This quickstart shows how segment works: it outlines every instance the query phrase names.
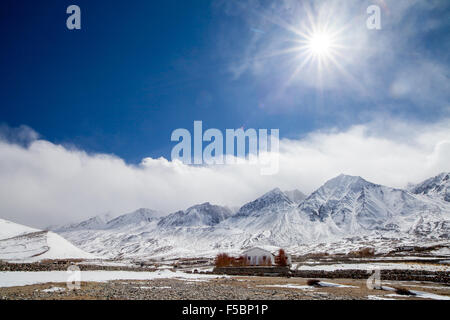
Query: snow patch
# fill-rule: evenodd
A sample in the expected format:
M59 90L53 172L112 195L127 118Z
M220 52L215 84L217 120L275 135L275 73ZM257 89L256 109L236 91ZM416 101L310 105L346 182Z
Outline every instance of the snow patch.
M310 291L315 289L314 288L310 286L304 285L300 285L290 284L280 285L275 284L271 285L259 285L256 287L269 287L282 288L297 289L302 290L306 290Z
M45 292L60 292L65 291L65 288L59 287L53 287L46 289L40 291Z
M320 286L325 287L330 287L347 288L359 288L356 286L346 285L333 283L320 281L319 284Z

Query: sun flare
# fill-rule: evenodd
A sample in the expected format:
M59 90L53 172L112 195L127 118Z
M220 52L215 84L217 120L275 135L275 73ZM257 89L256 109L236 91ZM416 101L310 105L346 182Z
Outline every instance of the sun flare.
M344 77L350 81L354 82L352 74L346 69L351 63L351 57L355 51L354 49L358 43L354 44L350 42L347 33L352 23L339 19L334 19L332 15L333 11L325 10L314 10L306 6L304 8L306 13L303 19L300 17L292 23L285 21L274 20L274 23L287 31L285 36L273 40L261 56L255 58L261 61L271 58L280 57L284 59L283 65L288 66L287 70L286 87L294 83L304 83L307 78L315 87L324 88L338 77Z
M309 39L308 48L313 54L321 56L326 55L330 53L331 45L332 45L330 37L327 34L323 33L318 33L313 35L311 35L313 36Z
M338 69L341 72L345 72L339 62L342 57L342 53L344 48L339 29L333 30L332 28L319 25L315 25L312 27L303 31L298 31L297 35L298 37L296 51L298 52L295 58L297 65L290 79L294 79L303 70L312 67L316 69L316 73L319 78L323 79L323 75L327 72L333 72Z

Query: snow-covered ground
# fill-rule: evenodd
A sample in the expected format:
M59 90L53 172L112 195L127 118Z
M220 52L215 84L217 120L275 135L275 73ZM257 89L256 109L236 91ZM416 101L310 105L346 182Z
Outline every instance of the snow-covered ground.
M175 279L189 281L206 281L218 278L226 278L227 276L196 274L190 274L178 271L174 272L167 270L161 270L153 272L141 272L119 271L80 271L80 282L103 282L117 280L143 280L166 279ZM68 281L73 280L73 272L70 273L65 271L50 271L46 272L0 272L0 287L9 287L30 285L42 283L65 283Z
M26 226L11 222L6 220L0 219L0 240L6 239L19 236L22 235L40 231L40 230L32 228Z

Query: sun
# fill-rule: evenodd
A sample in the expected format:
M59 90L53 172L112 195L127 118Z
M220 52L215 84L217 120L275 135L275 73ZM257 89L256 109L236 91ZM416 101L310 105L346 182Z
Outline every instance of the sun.
M268 19L286 32L280 33L280 37L268 38L269 43L263 47L263 53L253 59L261 61L278 57L281 65L285 67L286 77L284 88L295 84L302 84L306 83L317 88L323 88L339 77L347 79L356 85L353 75L346 69L352 65L352 58L360 44L356 42L352 44L351 33L352 21L346 21L334 15L335 11L327 6L313 8L305 4L298 16L294 16L287 21L275 16ZM264 37L258 36L258 40L264 41Z
M341 5L337 2L332 5L316 5L316 1L298 1L303 3L283 20L284 14L280 16L263 11L260 15L276 26L271 33L257 34L254 45L256 50L262 51L245 62L245 66L253 65L253 60L259 68L266 61L272 60L267 63L268 67L280 72L281 84L280 94L296 86L303 86L315 88L319 94L324 93L323 89L334 87L338 81L346 81L362 90L361 84L353 73L358 62L355 58L366 49L358 39L361 28L355 31L355 20L340 9Z
M329 35L325 33L316 33L311 36L308 40L307 47L310 52L315 55L320 56L324 56L329 55L331 51L332 43L331 39Z
M305 70L311 71L315 69L318 79L322 79L326 72L334 72L338 69L343 72L342 67L339 62L342 58L344 47L342 43L341 30L337 28L331 28L330 26L314 25L310 28L306 28L306 30L299 30L296 32L295 49L296 53L292 61L297 64L291 76L289 81L291 81L299 74Z

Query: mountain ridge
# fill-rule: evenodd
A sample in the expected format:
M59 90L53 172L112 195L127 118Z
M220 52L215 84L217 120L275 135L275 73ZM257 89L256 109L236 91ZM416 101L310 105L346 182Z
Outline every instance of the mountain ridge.
M427 179L416 185L411 188L410 189L412 193L426 195L440 199L450 203L450 172L443 172L438 175Z
M87 251L114 256L153 256L170 254L183 256L203 253L207 255L226 250L239 250L247 247L260 245L264 246L293 248L301 244L334 241L345 238L370 236L397 237L418 237L422 239L448 239L450 227L450 205L439 199L422 194L415 194L406 190L388 187L370 182L358 176L340 175L327 181L299 204L293 201L281 189L276 188L245 204L234 215L228 208L205 203L186 208L147 223L125 225L120 229L88 230L73 230L62 232L64 236Z
M158 226L166 228L170 227L191 226L189 227L198 226L212 226L217 224L229 217L233 215L232 211L226 207L219 206L217 205L213 205L208 202L201 204L192 206L185 210L180 210L167 216L163 218L158 222Z

